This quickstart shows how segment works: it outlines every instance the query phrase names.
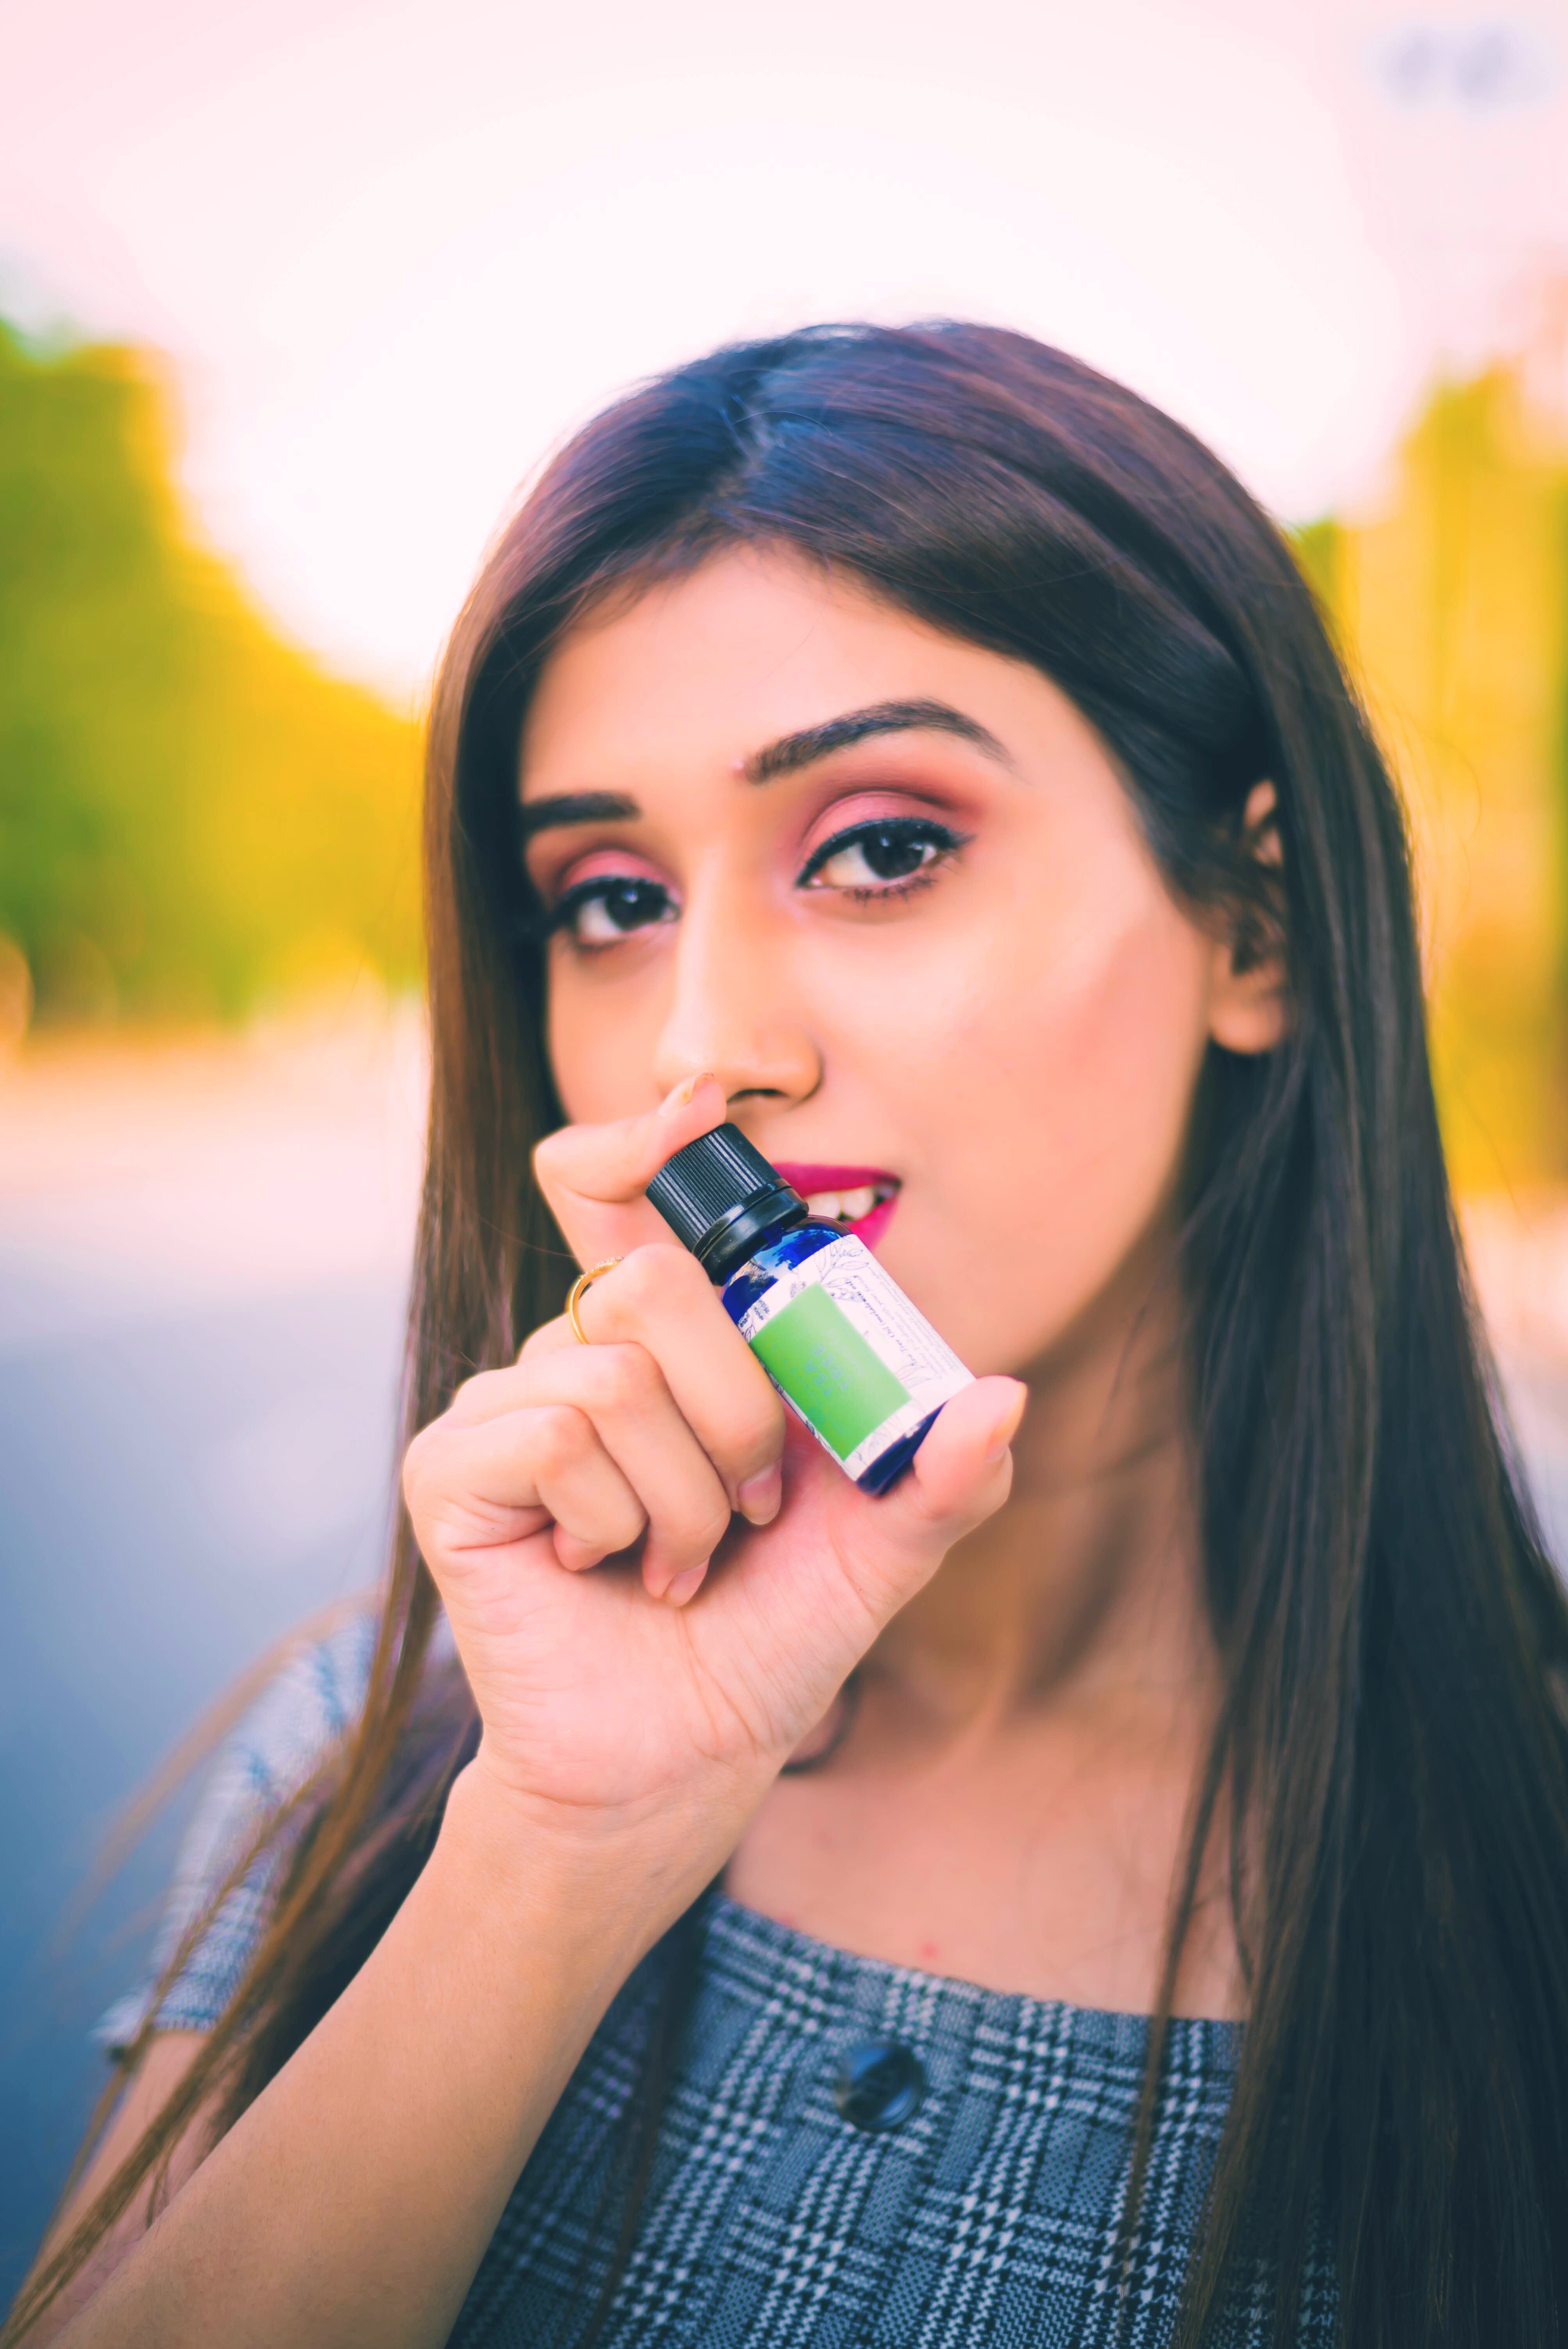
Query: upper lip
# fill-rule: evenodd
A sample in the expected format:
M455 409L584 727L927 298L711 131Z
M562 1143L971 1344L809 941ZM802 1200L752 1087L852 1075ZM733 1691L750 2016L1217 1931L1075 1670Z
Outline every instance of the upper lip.
M781 1178L803 1196L824 1193L851 1191L869 1186L892 1192L900 1188L900 1178L884 1169L861 1165L773 1161Z

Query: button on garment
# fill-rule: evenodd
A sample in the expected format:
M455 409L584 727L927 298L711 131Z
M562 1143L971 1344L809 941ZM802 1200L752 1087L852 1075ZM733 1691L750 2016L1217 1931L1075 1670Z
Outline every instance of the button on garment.
M909 2047L894 2042L874 2041L853 2044L841 2058L834 2080L834 2100L842 2117L867 2133L895 2129L914 2114L925 2094L925 2076L918 2058Z
M1233 2084L1240 2032L1228 2023L1178 2019L1163 2046L1141 2223L1123 2272L1121 2223L1148 2036L1147 2020L988 1991L833 1949L711 1892L625 1983L588 2046L512 2192L452 2333L450 2349L559 2349L581 2337L619 2234L627 2183L650 2150L644 2094L666 1989L687 1987L687 2023L669 2057L639 2212L599 2349L1167 2349ZM160 1948L169 1957L252 1844L261 1816L315 1769L353 1719L369 1672L375 1626L366 1616L290 1663L229 1740L184 1847ZM265 1864L229 1894L158 2011L162 2027L211 2028L242 1975L269 1913L273 1876ZM1318 2225L1292 2349L1336 2349L1339 2333L1332 2248ZM1268 2349L1273 2334L1272 2270L1263 2262L1205 2349ZM124 2046L151 2002L145 1989L105 2018L105 2043Z
M690 2017L664 2096L646 2191L599 2349L1167 2349L1233 2080L1240 2032L1230 2023L1177 2019L1166 2037L1140 2230L1123 2282L1121 2222L1148 2035L1147 2019L995 1992L835 1950L713 1893L705 1899ZM554 2349L577 2338L606 2273L639 2122L638 2089L658 2010L661 1951L655 1951L608 2013L518 2183L451 2338L450 2349ZM1332 2253L1319 2230L1292 2349L1328 2349L1338 2341ZM1272 2339L1271 2277L1264 2271L1213 2333L1206 2349L1266 2349Z

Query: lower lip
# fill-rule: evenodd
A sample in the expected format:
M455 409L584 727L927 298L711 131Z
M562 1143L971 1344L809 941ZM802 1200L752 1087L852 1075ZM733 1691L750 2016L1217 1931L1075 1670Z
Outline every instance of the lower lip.
M862 1216L842 1227L846 1234L858 1237L868 1248L873 1248L885 1230L898 1202L898 1193L879 1201Z
M870 1170L845 1164L778 1162L777 1172L807 1201L813 1193L857 1188L876 1179ZM895 1186L889 1195L881 1198L861 1216L849 1223L831 1222L830 1227L844 1235L857 1237L863 1245L873 1248L888 1226L899 1198L900 1189Z

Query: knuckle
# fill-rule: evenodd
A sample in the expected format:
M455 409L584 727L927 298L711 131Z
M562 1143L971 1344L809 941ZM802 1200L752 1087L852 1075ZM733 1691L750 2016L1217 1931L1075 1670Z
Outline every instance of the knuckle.
M694 1257L676 1242L649 1242L630 1252L616 1271L615 1281L629 1308L641 1314L686 1308L698 1293L708 1293L711 1285Z
M692 1528L690 1544L693 1555L705 1560L711 1557L728 1531L730 1513L727 1504L705 1512Z
M554 1334L559 1332L564 1317L560 1315L552 1320L539 1325L524 1340L517 1358L519 1365L531 1362L541 1354L553 1350Z
M695 1557L709 1557L728 1531L731 1514L723 1489L715 1485L713 1490L693 1497L689 1510L682 1512L676 1532L679 1546Z
M623 1499L618 1499L605 1510L604 1537L613 1549L627 1549L640 1537L648 1522L646 1512L632 1495L628 1495Z
M400 1478L403 1495L411 1514L415 1513L423 1485L426 1463L428 1456L428 1431L423 1431L413 1438L404 1455Z
M531 1155L531 1166L536 1180L543 1187L557 1170L563 1150L569 1147L564 1139L567 1129L561 1127L543 1136L534 1146Z
M688 1564L707 1560L728 1532L731 1513L725 1490L711 1468L700 1468L694 1463L690 1472L655 1500L648 1515L652 1532L661 1549Z
M738 1375L733 1384L715 1404L708 1443L712 1454L730 1477L743 1479L778 1459L784 1443L784 1413L778 1396L762 1375L756 1382Z
M600 1407L609 1411L635 1411L647 1405L660 1382L660 1373L646 1350L634 1343L623 1342L593 1347L583 1367Z
M445 1411L432 1425L449 1431L474 1427L515 1406L519 1394L516 1365L510 1363L473 1373L453 1391Z
M582 1411L565 1403L536 1406L529 1414L528 1448L536 1472L547 1476L558 1474L578 1463L589 1448L593 1433Z
M771 1386L763 1380L760 1392L748 1392L737 1412L736 1448L748 1461L767 1462L779 1450L783 1440L785 1421L782 1402Z
M451 1424L459 1424L482 1414L488 1395L500 1374L493 1370L473 1373L455 1388L441 1418ZM438 1419L433 1425L440 1425Z
M425 1485L438 1472L438 1464L451 1444L455 1423L448 1412L428 1422L413 1435L405 1451L402 1473L406 1490L410 1484Z

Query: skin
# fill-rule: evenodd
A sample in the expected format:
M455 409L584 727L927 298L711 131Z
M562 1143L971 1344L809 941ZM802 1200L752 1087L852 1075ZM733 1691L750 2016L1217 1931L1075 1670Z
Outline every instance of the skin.
M868 1656L853 1733L824 1775L779 1781L748 1827L725 1878L736 1899L842 1947L1014 1992L1145 2011L1155 1997L1175 1850L1218 1687L1199 1590L1172 1285L1163 1277L1194 1090L1210 1040L1249 1053L1277 1042L1284 1016L1277 965L1234 970L1230 939L1173 900L1147 847L1128 791L1094 729L1038 671L950 638L793 562L739 552L604 617L556 653L533 699L521 757L524 804L607 788L636 802L635 819L552 826L530 843L530 872L547 905L598 875L642 879L668 893L667 916L614 936L601 902L554 936L549 976L549 1051L567 1115L592 1123L634 1113L697 1071L713 1071L732 1118L774 1159L874 1164L903 1179L878 1257L971 1367L1027 1381L1010 1501L891 1622ZM763 784L745 779L761 748L860 709L935 700L981 726L988 747L927 727L869 739ZM814 849L859 822L890 816L936 818L965 840L897 890L875 884L863 847L844 852L801 887ZM1240 1994L1229 1922L1211 1884L1177 1983L1179 2012L1233 2015ZM1274 855L1266 784L1247 812L1262 854ZM614 1313L614 1274L584 1300L595 1335Z
M201 2122L176 2159L173 2196L149 2230L136 2212L36 2337L95 2349L208 2343L432 2349L445 2339L512 2184L608 2002L636 1961L721 1868L735 1897L841 1945L1007 1989L1120 2008L1149 2005L1192 1771L1213 1717L1217 1676L1201 1606L1168 1242L1197 1081L1208 1046L1267 1050L1284 1022L1278 970L1235 968L1230 939L1165 890L1104 746L1060 693L1035 671L944 637L786 558L737 553L583 624L551 657L529 713L520 784L526 809L564 794L616 793L636 812L537 830L529 864L547 904L592 879L639 883L661 916L624 933L583 910L551 943L549 1050L571 1123L539 1149L538 1175L580 1263L623 1259L584 1298L585 1348L561 1321L532 1336L514 1367L474 1379L408 1452L403 1488L480 1710L483 1733L417 1886L358 1977L255 2103L203 2159ZM892 1494L870 1500L787 1417L705 1277L642 1195L658 1164L728 1114L777 1158L877 1165L903 1185L878 1253L974 1370ZM871 707L939 702L965 730L922 724L827 751L763 784L748 777L766 746ZM892 895L853 846L804 877L825 839L864 819L943 823L954 840ZM1208 1899L1177 1989L1180 2012L1238 2010L1222 1900ZM111 2168L191 2044L157 2042L96 2167ZM779 1779L782 1763L819 1735L857 1665L865 1691L842 1748L820 1776ZM1272 854L1266 785L1246 812L1261 856Z

